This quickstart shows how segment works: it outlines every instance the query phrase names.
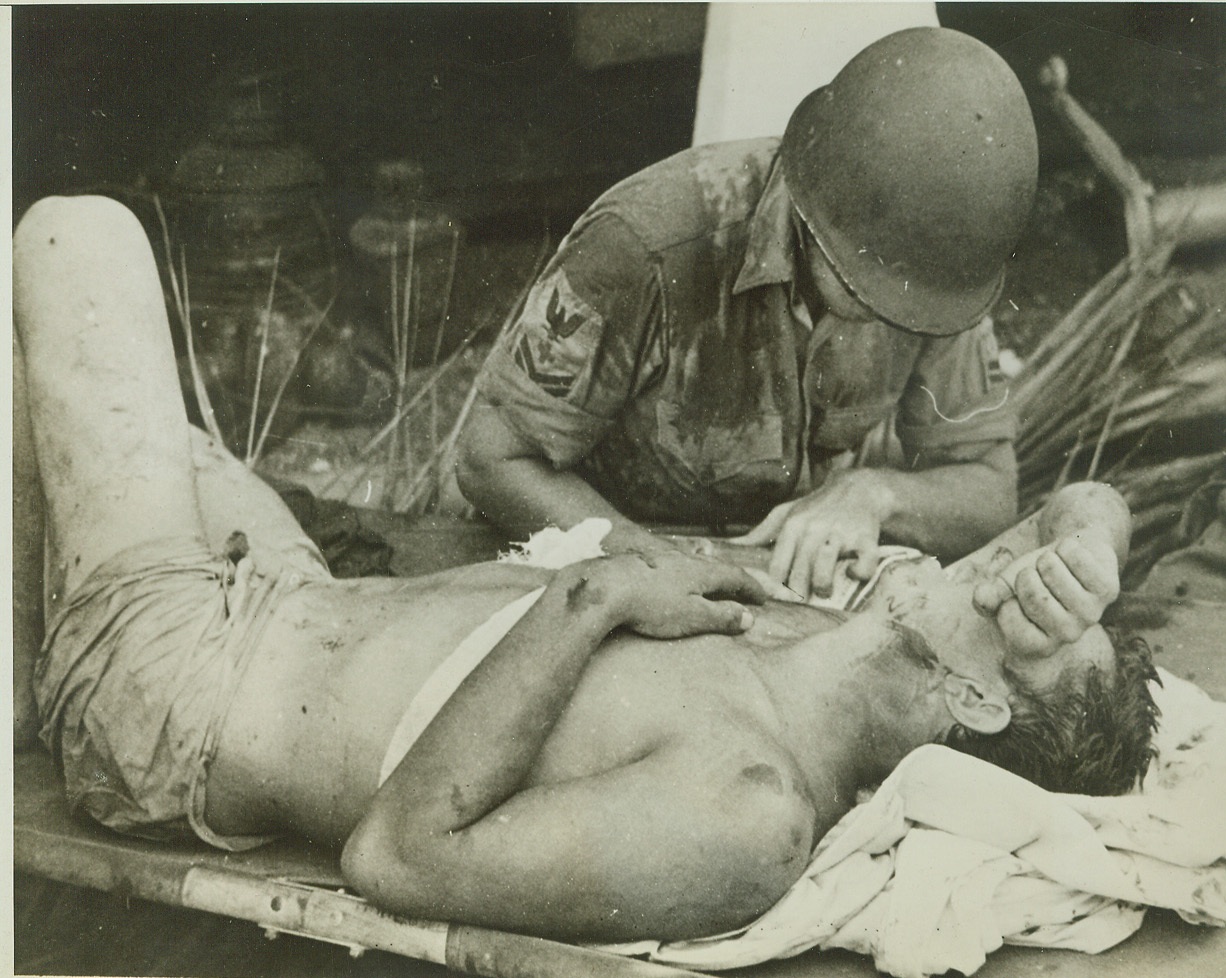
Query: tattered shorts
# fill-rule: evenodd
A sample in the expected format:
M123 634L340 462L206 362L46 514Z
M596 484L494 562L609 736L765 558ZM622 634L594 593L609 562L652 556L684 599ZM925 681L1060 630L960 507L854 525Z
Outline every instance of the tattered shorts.
M237 850L264 843L266 837L219 836L204 825L205 793L208 771L228 709L247 663L258 650L261 634L278 603L309 578L328 575L323 564L278 567L271 573L257 571L249 556L235 562L212 553L198 537L180 537L149 542L124 550L97 568L72 596L48 630L34 677L43 740L63 770L70 807L122 833L157 839L196 836L219 848Z

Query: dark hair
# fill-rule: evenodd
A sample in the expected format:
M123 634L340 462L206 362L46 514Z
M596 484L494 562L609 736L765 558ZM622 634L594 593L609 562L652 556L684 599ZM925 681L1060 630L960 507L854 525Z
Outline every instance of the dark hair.
M1155 752L1151 742L1159 714L1148 684L1158 680L1148 644L1140 636L1126 636L1109 627L1108 635L1115 650L1115 676L1107 677L1096 667L1090 667L1083 689L1066 680L1067 672L1054 689L1040 693L1006 668L1005 674L1013 689L1010 699L1012 717L1008 726L998 734L981 734L957 724L947 734L946 745L1001 766L1051 791L1096 795L1119 795L1132 790L1143 777Z

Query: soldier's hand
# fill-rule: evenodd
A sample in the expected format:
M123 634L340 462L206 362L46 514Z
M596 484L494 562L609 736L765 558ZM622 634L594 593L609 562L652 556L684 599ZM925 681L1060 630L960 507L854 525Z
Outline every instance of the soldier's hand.
M853 474L838 472L830 475L824 485L805 497L776 506L761 523L747 534L731 542L743 545L761 546L773 543L774 547L768 571L770 577L807 599L811 593L825 598L831 594L838 561L844 557L855 557L848 573L857 580L869 580L879 561L880 519L870 510Z

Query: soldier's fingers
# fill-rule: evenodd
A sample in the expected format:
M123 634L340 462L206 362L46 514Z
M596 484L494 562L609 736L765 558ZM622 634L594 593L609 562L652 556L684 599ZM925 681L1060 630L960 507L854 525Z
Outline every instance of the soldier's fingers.
M743 569L727 563L707 558L693 558L696 565L693 572L696 591L708 596L718 596L722 598L731 598L756 604L762 604L768 596L762 585L750 574Z
M748 609L734 601L712 601L699 598L694 606L695 612L692 624L695 631L729 634L740 634L752 626L755 617Z
M1038 558L1035 568L1044 585L1068 612L1080 621L1084 627L1098 620L1106 603L1103 597L1086 589L1083 584L1071 571L1064 560L1056 552L1047 552Z
M813 575L813 565L819 550L824 542L824 535L810 530L801 537L788 574L787 587L808 598Z
M1001 604L996 614L996 619L1010 651L1024 658L1041 658L1052 654L1058 646L1024 614L1017 599L1011 597Z
M1022 611L1033 624L1050 638L1065 642L1075 640L1084 629L1048 589L1036 568L1032 566L1020 571L1014 583L1014 590Z
M809 568L811 593L822 598L832 596L835 576L838 571L838 563L841 552L841 547L839 541L826 539L818 548Z
M875 539L864 538L855 546L857 557L848 570L851 577L861 581L868 581L876 570L880 557L880 550Z
M775 506L761 522L747 533L739 537L729 538L729 542L745 546L765 546L775 541L785 523L787 518L795 504L794 500Z
M765 571L755 568L747 568L746 570L762 587L768 599L792 603L802 602L804 598L783 584L770 577Z
M980 614L986 617L993 617L1004 602L1013 596L1013 588L1004 578L996 577L990 580L982 582L974 588L972 601L975 608Z
M768 572L773 579L786 583L792 568L796 551L802 537L801 528L794 522L786 522L779 531L768 568Z

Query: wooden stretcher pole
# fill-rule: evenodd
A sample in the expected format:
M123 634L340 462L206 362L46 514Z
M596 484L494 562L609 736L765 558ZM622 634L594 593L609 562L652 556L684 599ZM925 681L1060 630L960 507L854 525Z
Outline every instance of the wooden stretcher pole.
M497 978L695 978L692 972L554 941L483 928L393 917L350 894L286 881L198 866L185 873L182 889L182 906L243 918L261 925L270 938L282 932L346 946L355 957L368 949L385 951L446 966L461 973Z
M186 866L157 847L141 843L105 842L91 836L64 836L19 823L14 832L14 868L60 882L250 921L264 928L267 937L289 934L346 947L355 958L367 950L385 951L486 978L699 978L694 972L563 943L481 928L395 917L346 892L253 873L198 864Z
M447 937L446 965L453 970L486 978L616 978L696 978L696 973L642 960L513 933L452 924Z

